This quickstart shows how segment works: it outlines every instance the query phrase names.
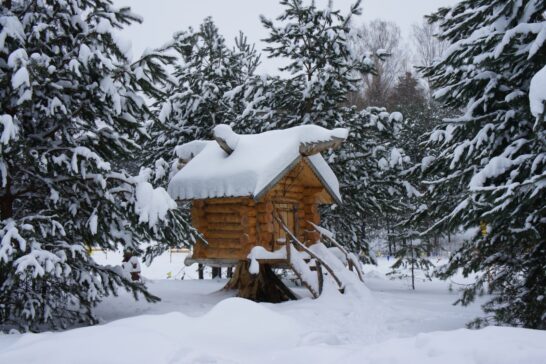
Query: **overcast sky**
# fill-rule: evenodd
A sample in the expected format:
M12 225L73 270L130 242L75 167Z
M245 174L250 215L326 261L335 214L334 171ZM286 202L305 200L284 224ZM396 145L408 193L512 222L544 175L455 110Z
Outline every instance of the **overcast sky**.
M134 55L138 56L147 48L155 48L167 42L176 31L183 30L190 26L197 27L205 17L212 16L221 33L230 41L238 34L239 30L243 31L248 37L250 41L256 43L259 49L264 45L259 41L267 36L259 20L259 15L264 15L269 18L274 18L280 14L282 9L277 0L113 0L117 6L130 6L134 12L142 16L145 21L141 24L133 25L122 32L124 38L131 40ZM362 0L363 15L353 20L355 24L379 18L394 21L400 26L404 35L409 35L413 23L420 22L424 15L428 14L440 7L454 4L458 0ZM347 12L354 0L334 0L334 7L339 8ZM276 64L262 58L263 64L261 69L266 72L275 73ZM316 0L317 5L326 4L328 0Z

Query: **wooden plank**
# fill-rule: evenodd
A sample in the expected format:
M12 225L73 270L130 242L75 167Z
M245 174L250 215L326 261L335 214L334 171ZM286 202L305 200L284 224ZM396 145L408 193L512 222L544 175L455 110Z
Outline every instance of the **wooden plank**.
M219 231L217 230L213 231L209 229L206 234L205 236L207 240L210 238L231 239L239 239L245 234L241 231L242 232L232 231L227 230Z
M207 238L208 243L209 243L208 247L211 247L216 248L223 245L234 244L240 244L240 239L238 238L226 238L210 237L212 238Z
M242 249L224 248L218 248L208 254L207 253L207 258L210 259L235 259L246 260L247 258L245 253Z
M260 232L273 233L274 231L274 226L273 222L269 222L265 223L259 224L259 228Z
M205 200L207 201L207 205L220 204L240 204L247 205L250 198L248 197L235 197L231 198L218 198Z
M208 205L203 209L207 213L225 213L229 214L246 212L248 208L249 207L239 204L211 204L213 205Z
M209 223L239 223L242 225L246 219L248 222L248 218L234 214L222 214L212 213L206 215L206 218Z
M252 216L248 217L246 216L242 216L241 219L241 225L246 229L250 227L255 227L257 222L257 217Z
M192 224L199 232L204 233L207 229L207 222L205 218L199 218L192 216Z
M318 205L314 203L306 203L305 205L304 203L303 210L307 213L318 214Z
M288 184L290 183L279 186L280 187L274 190L276 191L289 192L294 193L303 194L305 190L305 188L303 185L299 184Z
M218 234L222 233L226 233L226 236L232 236L229 234L239 234L240 237L244 234L248 234L251 237L255 238L257 233L256 226L245 228L241 226L225 225L220 225L210 226L210 224L207 228L207 233Z
M299 202L303 200L304 197L303 194L299 193L288 193L283 196L283 197L289 199Z
M198 216L204 215L204 208L202 207L198 207L192 206L190 210L191 214L194 215L200 215Z
M261 224L270 223L274 222L273 221L273 215L271 214L258 214L257 217L257 222Z
M291 185L303 186L303 182L300 177L299 174L298 175L294 175L285 177L285 178L278 184L282 186Z
M325 190L324 187L318 187L310 186L306 186L304 190L304 194L308 196L311 196L320 193Z
M320 233L319 233L316 231L305 231L304 235L306 240L312 243L314 243L320 240Z
M254 246L256 243L258 239L256 234L248 234L248 240L247 245Z
M314 214L306 215L305 219L307 220L305 221L309 221L317 225L320 224L320 216L317 212L317 214Z
M259 243L262 244L270 244L274 237L272 232L262 232L260 235Z
M281 203L284 204L299 204L303 201L300 199L295 199L282 196L281 197L280 195L275 197L274 202L277 204Z
M250 236L256 236L257 232L256 226L250 226L252 227L248 227L245 232Z
M281 185L294 184L299 183L299 179L296 177L292 176L288 176L283 179L281 183Z
M274 208L273 204L271 201L267 201L267 202L257 204L256 209L259 213L263 213L268 214L272 213Z
M231 245L238 246L242 244L248 244L249 240L249 234L243 234L235 236L229 237L224 235L216 234L212 234L215 236L211 236L208 232L204 235L210 247L215 247L213 248Z
M204 215L202 216L194 214L191 215L192 224L196 225L205 224L207 223L207 221Z
M242 233L247 230L241 224L233 223L209 223L207 227L208 230L213 231L237 231Z
M288 268L291 266L290 265L287 259L257 259L257 261L261 264L266 264L277 267L278 268Z
M315 195L309 196L305 196L305 194L302 200L306 205L315 205L317 201L317 199Z
M277 194L279 195L277 196L283 196L291 199L300 200L304 200L302 199L306 196L303 193L303 191L296 191L289 189L287 190L278 191L282 193Z
M192 207L195 207L197 209L202 209L205 205L205 201L203 200L193 200L192 203Z
M243 245L248 245L249 241L249 235L247 234L243 234L240 238L240 243Z
M198 241L193 247L193 254L199 254L205 250L207 246L201 241Z

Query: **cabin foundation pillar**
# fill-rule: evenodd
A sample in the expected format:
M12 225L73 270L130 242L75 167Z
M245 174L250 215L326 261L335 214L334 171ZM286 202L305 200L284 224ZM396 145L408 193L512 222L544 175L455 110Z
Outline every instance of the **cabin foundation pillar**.
M241 261L237 266L233 275L224 288L225 289L234 289L238 290L237 296L243 298L249 299L258 302L264 302L277 303L297 299L293 292L289 289L275 273L270 265L266 264L260 264L259 273L255 275L251 274L249 270L249 261Z

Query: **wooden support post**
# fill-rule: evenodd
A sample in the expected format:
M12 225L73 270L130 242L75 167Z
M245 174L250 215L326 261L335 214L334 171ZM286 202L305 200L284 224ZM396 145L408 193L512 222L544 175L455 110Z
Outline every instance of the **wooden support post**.
M221 268L219 267L212 267L212 276L213 280L215 278L221 278Z
M319 294L322 294L324 281L323 273L322 268L320 261L316 261L316 269L318 281L319 289Z
M267 264L260 264L259 273L254 275L249 272L249 261L241 261L237 266L233 275L224 288L225 289L238 289L237 296L259 302L267 302L276 303L296 299L294 293L284 284L280 278L276 276L271 266Z

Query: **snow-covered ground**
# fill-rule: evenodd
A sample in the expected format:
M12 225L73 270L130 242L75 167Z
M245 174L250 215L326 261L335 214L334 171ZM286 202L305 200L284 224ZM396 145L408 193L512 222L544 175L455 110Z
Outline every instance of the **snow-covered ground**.
M101 325L69 330L65 332L0 336L0 363L206 363L391 363L481 363L501 364L506 363L546 363L546 332L512 328L491 327L481 330L464 330L464 324L480 314L479 303L468 307L453 306L459 285L466 283L462 277L454 277L451 291L449 282L418 280L416 291L410 291L408 281L387 279L389 262L384 258L379 260L379 266L365 266L367 289L342 295L329 288L317 301L307 298L281 304L260 304L237 298L222 290L225 280L196 280L196 267L182 269L183 254L162 255L149 267L143 267L143 274L148 280L150 291L163 299L159 304L136 302L127 294L106 299L96 311L102 321ZM94 258L108 264L119 264L121 255L96 253ZM297 290L298 294L305 295L305 291ZM165 279L169 276L183 279Z

